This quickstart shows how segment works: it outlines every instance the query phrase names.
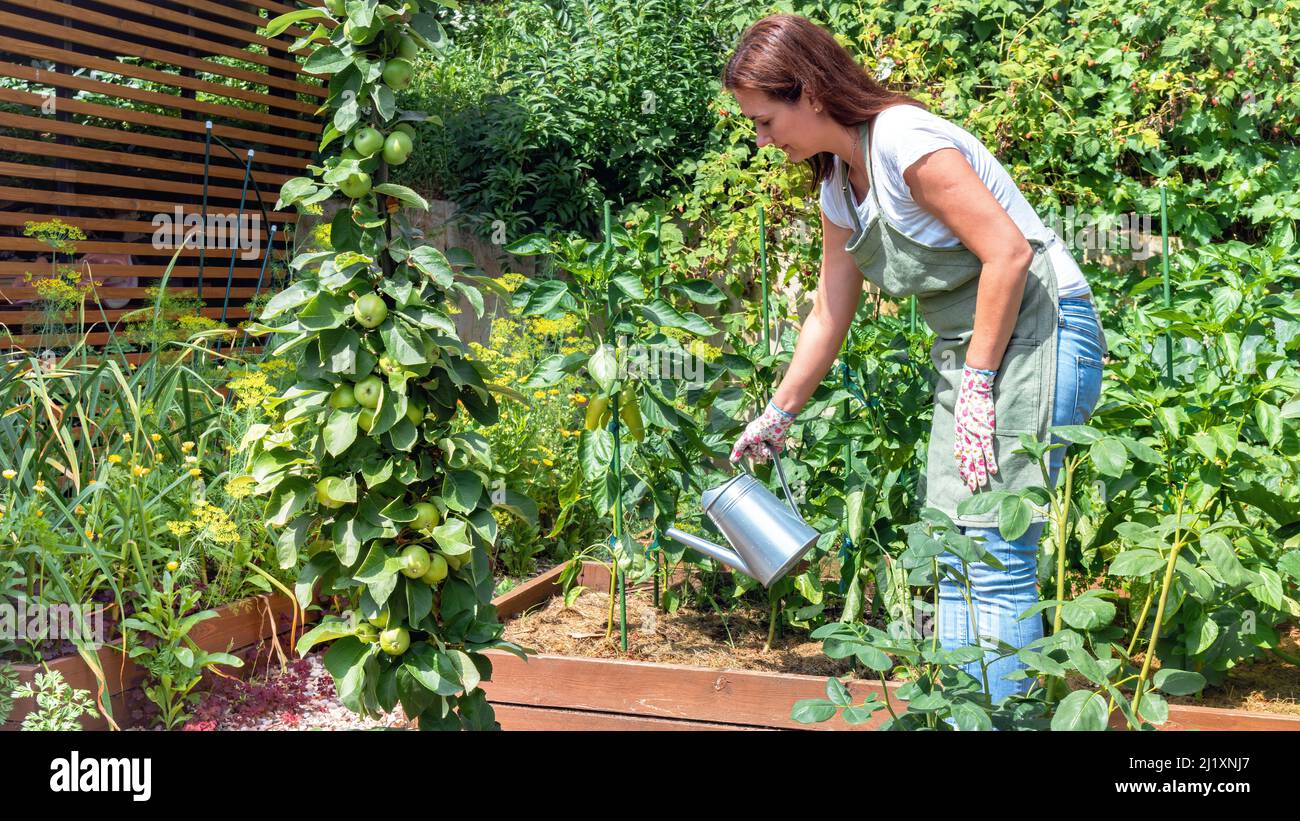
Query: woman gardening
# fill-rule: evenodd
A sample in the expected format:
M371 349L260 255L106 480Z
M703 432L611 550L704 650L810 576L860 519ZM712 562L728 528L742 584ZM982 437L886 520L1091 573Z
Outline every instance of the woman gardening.
M862 295L864 277L892 298L916 297L919 310L937 337L931 353L938 375L922 493L925 505L942 510L969 536L981 538L1002 569L981 562L968 568L976 614L969 613L958 582L945 573L939 584L938 629L945 650L997 639L1019 648L1044 635L1042 617L1016 618L1037 601L1037 552L1046 517L1037 512L1028 531L1016 541L1004 541L996 525L996 513L959 516L956 507L965 498L988 489L1014 491L1042 483L1037 462L1015 451L1024 432L1045 441L1050 425L1083 424L1098 402L1106 345L1086 281L1072 256L1040 219L997 159L968 131L932 113L916 100L880 86L827 31L800 16L772 15L749 26L723 72L723 84L755 125L758 146L777 145L793 161L807 161L820 191L824 250L814 306L802 327L790 365L764 412L750 423L733 447L730 460L770 458L783 449L789 428L838 355ZM1025 665L1012 655L989 664L989 694L993 703L1028 690L1033 678L1011 681L1003 677ZM1065 448L1050 451L1050 482L1056 484ZM959 560L947 553L940 560L960 573ZM979 664L965 667L978 680Z

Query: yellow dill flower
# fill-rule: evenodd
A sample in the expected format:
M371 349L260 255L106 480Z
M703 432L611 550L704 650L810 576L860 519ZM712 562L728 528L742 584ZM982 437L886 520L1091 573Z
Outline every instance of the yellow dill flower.
M546 392L543 390L537 390L533 393L534 398L543 398L546 396Z
M187 453L195 447L195 443L189 440L182 442L181 447L182 452L186 452Z
M187 464L193 464L197 462L198 458L192 455L184 456L184 462Z
M112 454L107 457L108 462L112 464L119 464L122 460L122 456L118 454Z
M548 394L551 395L558 395L559 393L560 392L558 388L552 388L548 390Z
M179 568L179 564L176 560L172 560L167 563L166 567L168 571L175 572Z
M575 393L573 396L573 401L578 404L584 404L588 401L586 396L580 393Z
M93 540L94 538L94 533L92 528L88 527L85 530L86 539Z
M554 464L553 460L549 459L544 459L543 464L549 467L554 465Z
M44 515L44 511L42 510L37 510L36 512L36 516L39 517L43 517Z
M36 493L45 492L47 488L43 480L44 479L38 479L35 484L33 489Z
M78 503L74 509L74 513L78 515L84 514L84 507Z
M189 475L193 477L201 477L202 473L201 469L197 468L193 468L189 470Z
M123 433L123 441L127 443L132 442L132 435L129 433Z
M183 521L168 521L167 526L172 533L178 537L189 536L214 543L231 545L239 543L240 535L238 526L231 520L223 509L205 500L199 500L192 509L190 518Z
M161 441L161 434L157 433L153 433L149 435L151 440L155 443Z
M11 469L4 469L2 476L7 480L11 480L15 478L17 474L15 470Z
M539 460L535 458L534 458L530 460L532 464L537 465L535 464L539 464Z
M149 473L150 469L139 465L132 465L131 468L132 474L137 477L144 477Z

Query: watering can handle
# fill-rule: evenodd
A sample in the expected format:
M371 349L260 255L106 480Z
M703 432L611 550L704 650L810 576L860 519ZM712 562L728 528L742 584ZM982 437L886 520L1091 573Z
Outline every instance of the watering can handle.
M781 484L791 510L800 521L806 524L806 521L798 509L787 482L780 460L780 456L777 452L773 457L773 461ZM742 461L736 463L739 468L747 473L750 473Z

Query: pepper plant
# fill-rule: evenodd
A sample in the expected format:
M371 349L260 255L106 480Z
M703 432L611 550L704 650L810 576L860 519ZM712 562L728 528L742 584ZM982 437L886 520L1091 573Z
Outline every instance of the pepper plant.
M523 648L501 639L487 549L496 539L497 524L491 513L496 467L485 438L471 431L452 432L452 421L463 409L479 423L491 426L499 415L494 393L518 394L490 383L487 368L470 357L449 313L450 300L462 296L482 314L482 287L499 287L480 274L462 248L444 253L423 243L401 208L427 209L427 203L411 189L386 182L389 165L404 163L413 147L409 125L424 115L396 108L394 94L408 82L411 61L423 50L441 48L445 35L430 9L442 3L410 0L396 7L370 0L331 0L323 7L301 9L274 19L265 30L272 36L299 22L319 21L295 46L312 49L304 70L330 76L324 110L330 113L311 175L288 180L281 189L279 207L295 205L306 215L325 202L343 200L330 222L330 249L299 254L291 263L293 283L270 301L259 319L294 316L276 327L259 324L253 330L284 337L275 354L296 357L298 381L269 402L275 418L251 427L243 439L255 493L267 495L267 524L276 529L280 567L300 567L296 591L299 604L308 606L315 591L343 598L351 605L344 614L327 616L297 644L301 654L320 642L333 642L323 658L344 704L365 716L390 711L400 704L421 729L493 729L499 726L479 684L492 676L486 649L502 648L526 658Z

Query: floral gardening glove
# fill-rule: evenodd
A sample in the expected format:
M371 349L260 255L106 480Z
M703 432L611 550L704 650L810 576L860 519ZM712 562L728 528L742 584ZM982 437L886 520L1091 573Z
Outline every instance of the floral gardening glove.
M783 449L788 429L797 416L781 409L770 400L763 414L751 421L734 445L730 458L732 464L738 463L745 455L761 461L765 461Z
M961 386L955 406L954 454L962 480L972 492L988 483L988 475L998 473L993 446L993 435L995 428L995 409L993 395L993 386L997 371L983 370L966 366L963 371Z

